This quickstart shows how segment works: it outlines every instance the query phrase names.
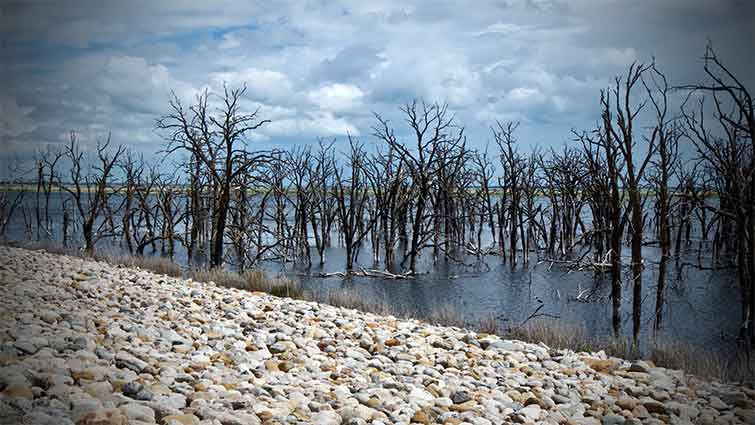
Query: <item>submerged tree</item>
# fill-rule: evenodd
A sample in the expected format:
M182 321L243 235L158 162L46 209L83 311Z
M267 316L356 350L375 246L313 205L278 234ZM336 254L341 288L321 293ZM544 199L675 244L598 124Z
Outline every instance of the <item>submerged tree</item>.
M104 143L97 143L96 158L93 165L87 170L86 160L75 133L71 132L69 142L64 154L71 167L69 175L71 186L65 183L58 177L57 186L69 194L73 200L74 206L81 222L81 233L84 240L84 252L90 255L94 253L95 243L102 238L115 235L115 229L112 222L112 214L110 210L110 201L119 190L112 183L114 167L125 150L124 146L118 146L114 153L108 150L110 143L110 134ZM102 231L109 228L108 232Z
M417 258L433 236L431 227L433 212L428 208L437 174L443 168L441 163L444 159L450 162L460 159L464 143L463 128L457 126L453 115L449 113L447 105L420 103L415 101L401 108L414 139L412 144L405 144L398 140L388 120L376 115L377 124L373 128L375 136L395 151L411 178L414 193L411 235L411 240L404 261L408 261L408 272L417 273ZM450 152L451 156L443 157L442 152Z
M679 159L678 140L681 134L675 123L668 113L668 102L669 86L665 75L653 64L650 69L650 77L641 79L654 112L655 124L648 142L650 146L655 146L658 154L651 161L651 172L648 178L654 190L656 197L656 216L661 257L658 267L658 279L656 288L655 329L659 329L662 323L665 287L668 263L671 256L671 212L673 196L670 185L676 173Z
M172 112L157 121L157 128L166 131L168 139L167 154L183 151L195 158L201 163L212 182L214 189L212 203L213 225L211 239L210 265L217 268L223 264L224 239L226 235L226 228L234 183L239 176L268 161L270 157L268 152L252 152L248 150L246 135L271 121L259 118L259 108L251 113L243 113L241 103L246 87L231 89L224 87L223 93L218 96L219 106L213 111L209 110L209 99L216 96L207 91L199 94L194 104L187 109L175 95L170 102Z
M751 341L755 340L755 293L753 282L755 278L755 106L750 91L721 61L709 45L704 56L704 69L709 81L699 84L685 86L693 93L698 92L709 95L712 100L712 113L717 130L713 130L706 122L705 98L699 98L698 111L690 110L688 106L683 109L687 138L692 141L703 163L717 178L717 189L720 201L718 206L705 205L712 210L725 222L733 222L733 233L726 232L735 243L734 249L737 278L741 292L742 316L741 334Z
M631 268L633 295L632 306L633 340L636 345L638 341L641 323L642 289L642 279L643 261L642 250L644 230L644 201L642 193L642 185L645 175L645 170L656 149L654 139L649 139L649 143L644 152L639 151L637 147L638 136L635 130L635 119L644 107L645 103L634 106L632 99L632 91L640 81L644 73L652 68L648 65L632 63L624 79L617 77L612 92L615 103L610 104L610 97L606 97L604 104L605 113L615 111L615 119L604 119L606 133L610 133L609 137L615 141L624 162L624 173L620 174L624 190L626 190L629 204L631 245Z
M335 169L335 184L333 188L333 195L336 201L336 209L344 241L346 256L346 272L351 272L358 255L361 242L369 234L375 220L375 216L365 223L365 215L369 200L369 186L364 170L365 153L360 143L349 137L350 151L347 155L348 160L345 170L342 166Z

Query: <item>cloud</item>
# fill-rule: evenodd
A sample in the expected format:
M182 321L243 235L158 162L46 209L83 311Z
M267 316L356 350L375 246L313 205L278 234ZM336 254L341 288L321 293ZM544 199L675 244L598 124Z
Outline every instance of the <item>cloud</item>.
M223 85L226 84L231 87L238 87L246 85L247 89L247 95L254 100L264 102L279 102L284 103L293 95L293 86L286 75L280 72L266 69L260 69L251 67L240 70L214 73L210 75L210 80L216 90L221 90Z
M189 2L178 0L169 0L158 2L143 0L124 2L113 0L83 0L63 6L47 2L31 2L3 5L3 13L0 17L0 30L10 41L44 41L52 44L74 47L90 47L97 44L118 43L138 43L153 37L180 33L200 28L221 28L242 25L254 20L256 16L263 15L276 5L262 3L256 4L228 0L215 2Z
M514 102L525 102L534 101L536 102L544 99L541 92L537 88L527 87L516 87L507 94L507 99L508 99Z
M341 136L349 134L356 136L360 136L360 130L344 118L336 117L332 112L323 111L308 113L304 117L295 118L289 118L278 120L274 120L269 124L263 127L259 132L271 138L284 136L302 138L310 138L314 141L316 137L320 137Z
M527 31L530 27L519 25L512 23L497 22L488 26L488 27L481 31L473 33L473 35L478 36L490 35L494 34L507 35L511 35Z
M140 112L148 114L156 114L164 111L171 91L176 92L179 97L188 98L197 92L190 84L175 79L166 66L159 64L149 64L145 58L122 56L114 56L106 59L92 82L98 87L100 92L109 96L112 102L121 104L135 112Z
M34 107L28 106L24 107L19 105L14 97L0 96L0 136L5 140L8 138L14 138L33 131L37 128L32 114Z
M221 42L217 47L222 50L229 49L233 49L237 48L241 46L241 41L233 34L224 34Z
M112 132L114 140L147 151L162 148L161 136L154 131L154 119L167 112L170 90L188 103L203 87L220 92L224 83L231 87L248 86L242 109L250 111L259 107L262 118L273 120L251 138L274 143L313 141L318 136L370 133L372 110L389 118L404 132L398 106L415 98L448 103L459 123L465 125L471 148L489 140L489 125L495 120L520 119L525 140L559 143L569 136L571 128L588 128L595 124L598 92L635 60L648 61L654 56L672 83L691 83L704 77L699 57L708 39L746 85L753 87L755 66L747 52L755 35L755 3L727 1L715 4L699 0L620 4L616 1L513 0L475 3L474 8L450 2L379 0L369 2L335 1L302 8L299 2L185 2L180 0L120 2L83 1L63 6L53 3L10 3L0 16L0 36L5 42L0 57L3 63L2 138L14 140L13 145L33 147L63 141L58 137L73 129L88 134L88 141Z
M337 83L325 86L308 92L308 98L322 109L333 111L344 111L349 110L361 105L361 99L366 95L360 88L354 85Z
M314 68L310 76L314 81L331 82L364 82L374 68L381 63L380 50L367 44L354 44L339 50L336 54L331 57L326 57L318 64Z
M626 66L639 58L638 52L633 48L607 48L602 50L601 54L596 57L600 60L615 66Z

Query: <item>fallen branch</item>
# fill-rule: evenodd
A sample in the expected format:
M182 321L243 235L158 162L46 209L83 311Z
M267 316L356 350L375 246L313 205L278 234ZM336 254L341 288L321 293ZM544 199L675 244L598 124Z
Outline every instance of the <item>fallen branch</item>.
M406 279L411 278L415 275L411 272L401 273L392 273L384 270L372 269L365 269L360 266L360 270L356 271L352 270L350 271L324 272L318 273L314 275L308 275L311 276L323 278L339 277L343 278L356 276L376 278L397 279Z

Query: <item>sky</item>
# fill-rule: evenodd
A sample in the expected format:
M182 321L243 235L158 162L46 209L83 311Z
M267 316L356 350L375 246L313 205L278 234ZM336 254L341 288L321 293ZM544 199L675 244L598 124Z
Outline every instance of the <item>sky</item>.
M599 92L634 61L655 61L674 84L687 84L703 79L702 55L709 41L726 64L751 88L755 87L753 48L755 37L755 2L743 0L594 1L520 0L454 2L440 1L223 1L148 1L0 2L1 75L0 106L0 159L7 164L23 162L41 150L59 148L74 130L88 150L110 133L114 144L124 144L150 158L165 145L164 135L155 130L155 119L166 113L171 90L187 103L201 90L247 85L244 109L260 108L260 116L271 121L248 138L251 148L285 148L351 134L368 144L378 143L372 134L375 112L392 120L401 139L407 135L398 107L414 99L447 103L475 149L493 142L489 130L496 120L521 122L517 135L522 146L556 147L572 139L570 131L594 128L598 118Z

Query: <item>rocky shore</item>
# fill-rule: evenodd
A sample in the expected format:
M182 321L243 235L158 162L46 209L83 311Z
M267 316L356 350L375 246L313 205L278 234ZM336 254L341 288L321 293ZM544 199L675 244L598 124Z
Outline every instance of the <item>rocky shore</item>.
M177 425L210 424L398 424L421 423L468 424L533 423L560 424L633 424L688 423L711 424L755 423L755 390L746 387L707 382L643 362L629 362L599 353L576 353L450 328L215 286L91 261L0 246L0 423L113 425L154 423Z

